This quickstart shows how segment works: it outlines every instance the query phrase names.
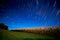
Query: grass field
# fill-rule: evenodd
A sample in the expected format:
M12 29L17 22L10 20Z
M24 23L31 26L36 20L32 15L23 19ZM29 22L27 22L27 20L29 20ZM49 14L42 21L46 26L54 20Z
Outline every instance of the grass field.
M55 38L53 37L51 37L44 35L35 34L22 32L15 32L4 30L0 30L0 40L55 40Z

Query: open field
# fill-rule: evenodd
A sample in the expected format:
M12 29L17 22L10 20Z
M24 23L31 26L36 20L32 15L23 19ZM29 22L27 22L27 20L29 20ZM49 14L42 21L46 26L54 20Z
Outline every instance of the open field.
M4 30L0 30L0 40L56 40L54 39L56 38L45 35L42 35L30 33L20 32L15 32Z
M21 32L30 33L42 35L54 36L55 37L60 37L60 27L52 27L54 28L50 27L44 27L46 28L42 27L44 28L32 28L20 29L12 30L10 31L17 32Z

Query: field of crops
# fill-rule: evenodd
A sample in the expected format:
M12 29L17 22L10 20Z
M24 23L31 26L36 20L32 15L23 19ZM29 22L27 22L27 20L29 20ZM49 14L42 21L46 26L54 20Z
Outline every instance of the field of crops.
M0 30L0 40L56 40L54 39L56 38L45 35L42 35L30 33L20 32L15 32L4 30Z

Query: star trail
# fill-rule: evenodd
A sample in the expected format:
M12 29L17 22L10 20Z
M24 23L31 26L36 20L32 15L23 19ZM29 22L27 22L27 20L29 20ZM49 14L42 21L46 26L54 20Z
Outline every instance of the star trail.
M9 26L9 29L24 28L37 28L41 26L60 26L60 1L58 0L0 0L0 23L3 23Z

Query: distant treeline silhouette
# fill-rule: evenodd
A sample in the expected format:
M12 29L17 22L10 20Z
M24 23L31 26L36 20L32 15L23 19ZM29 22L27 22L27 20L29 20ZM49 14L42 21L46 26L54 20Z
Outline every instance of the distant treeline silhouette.
M3 23L0 23L0 29L7 30L8 30L8 26Z
M55 36L60 37L60 27L55 27L53 28L44 28L32 29L26 29L16 30L12 30L10 31L19 32L24 32L37 34L46 35L51 36Z

